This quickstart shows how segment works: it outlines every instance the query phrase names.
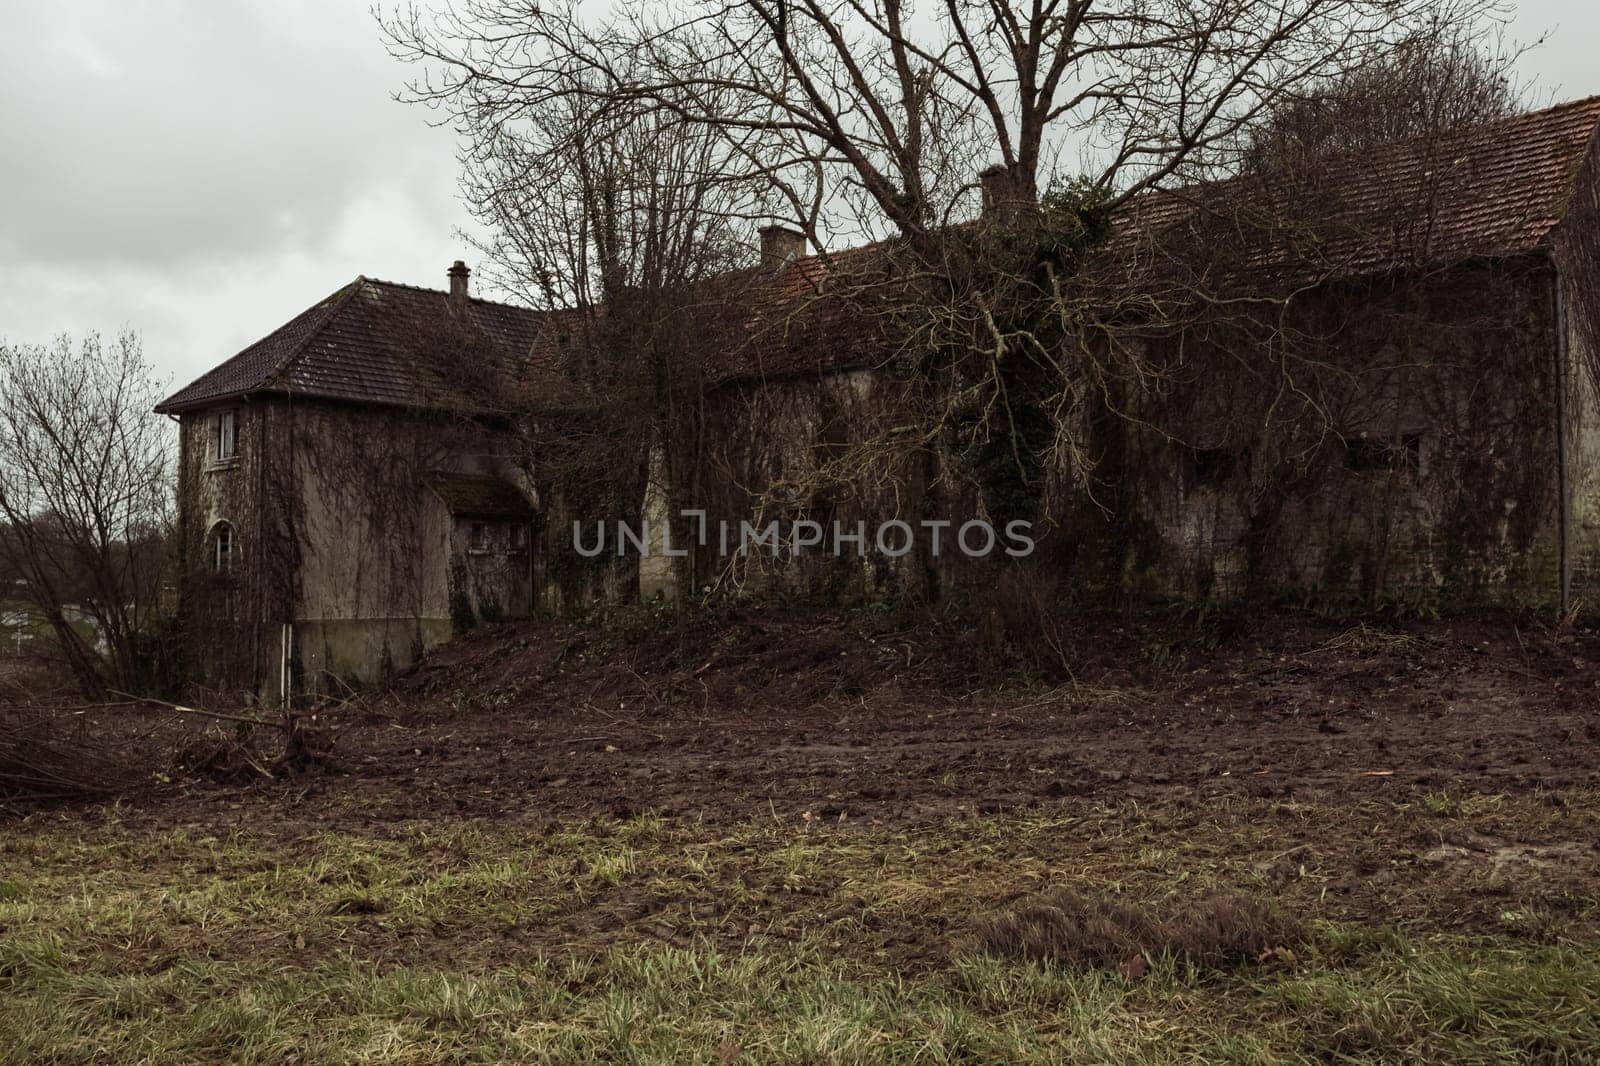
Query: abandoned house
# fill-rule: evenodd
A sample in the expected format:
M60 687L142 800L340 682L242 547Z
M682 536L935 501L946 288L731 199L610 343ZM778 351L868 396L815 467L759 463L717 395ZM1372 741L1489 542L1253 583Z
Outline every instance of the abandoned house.
M1077 415L1096 464L1090 477L1053 472L1042 457L1024 508L1043 531L1029 584L1066 599L1093 585L1127 596L1214 597L1275 588L1287 595L1429 596L1556 605L1586 593L1600 570L1600 177L1598 97L1305 169L1144 196L1115 218L1104 250L1108 330L1084 351L1136 350L1146 373L1118 388L1119 416ZM180 421L186 604L201 675L273 700L285 691L375 680L472 623L518 617L600 593L608 586L572 563L571 522L595 519L569 485L552 485L524 421L566 390L573 318L470 297L466 266L455 263L445 292L358 278L173 395L157 408ZM894 322L839 294L850 271L882 272L880 250L808 256L798 233L763 230L760 262L719 292L700 417L706 430L693 503L714 521L780 510L827 518L1024 513L989 484L958 426L880 462L894 477L855 473L828 492L804 476L863 440L900 440L911 391ZM622 577L638 593L796 581L827 590L993 589L994 573L955 555L885 559L868 550L806 570L775 558L725 560L700 545L683 560L642 559ZM663 465L623 461L633 517L672 521ZM1170 304L1260 305L1244 319L1166 317ZM985 217L1000 217L1004 188L985 185Z

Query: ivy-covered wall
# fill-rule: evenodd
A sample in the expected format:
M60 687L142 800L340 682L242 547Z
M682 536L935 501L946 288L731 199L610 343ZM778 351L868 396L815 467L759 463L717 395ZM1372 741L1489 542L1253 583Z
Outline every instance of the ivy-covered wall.
M474 621L526 615L534 602L526 548L512 574L479 574L490 554L503 565L512 553L476 552L429 482L439 473L517 477L514 446L506 433L468 419L385 408L272 397L237 406L241 427L238 459L220 466L202 458L202 443L212 431L213 410L183 416L186 560L196 681L276 701L281 696L283 626L293 627L289 669L294 692L315 691L377 681L453 634L452 567L459 562L473 575L471 598ZM210 574L207 533L220 515L235 526L235 561L229 575ZM504 577L504 589L489 588L494 577Z
M1469 265L1422 279L1384 279L1327 291L1304 314L1322 321L1306 328L1291 367L1275 362L1273 351L1239 352L1191 342L1173 362L1173 381L1129 435L1139 522L1153 534L1128 563L1128 591L1205 597L1288 593L1375 602L1389 595L1422 594L1447 602L1549 603L1558 595L1557 354L1551 271L1542 261Z
M888 369L728 386L713 397L707 421L713 440L703 496L712 523L807 518L828 522L986 518L998 526L1033 507L1038 544L1032 565L1047 570L1060 598L1125 602L1171 598L1322 598L1355 607L1408 597L1427 603L1554 603L1559 594L1559 488L1556 440L1557 335L1550 264L1536 257L1516 262L1470 264L1422 277L1393 277L1328 287L1294 307L1293 344L1274 347L1270 331L1173 336L1149 342L1156 385L1111 409L1093 410L1072 430L1083 443L1087 469L1047 471L1047 487L1015 502L995 472L1008 466L962 440L959 424L929 438L919 433L907 383ZM957 552L887 559L869 548L865 558L745 556L696 560L696 586L835 599L983 590L1002 564L969 561ZM1600 541L1583 531L1596 523L1594 462L1577 453L1571 458L1575 551L1600 562ZM1596 452L1593 376L1575 373L1568 405L1579 452Z

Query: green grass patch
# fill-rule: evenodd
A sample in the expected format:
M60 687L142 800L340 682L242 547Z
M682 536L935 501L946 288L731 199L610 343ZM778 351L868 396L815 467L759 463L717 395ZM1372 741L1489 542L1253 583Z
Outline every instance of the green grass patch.
M335 957L304 968L184 958L146 973L80 963L52 939L22 936L0 946L0 1031L7 1061L322 1062L546 1061L561 1062L1169 1062L1182 1060L1315 1062L1348 1057L1365 1061L1580 1061L1593 1054L1600 1029L1600 965L1591 951L1445 939L1401 942L1350 961L1313 952L1292 970L1209 974L1162 963L1138 982L1101 971L964 956L943 970L913 978L864 974L811 944L788 951L724 954L711 946L614 948L594 958L542 957L512 968L473 971L434 966L389 966Z
M1396 879L1396 912L1381 925L1358 915L1380 896L1342 910L1326 887L1342 878L1334 828L1351 823L1352 848L1383 847L1386 832L1414 847L1419 826L1444 826L1461 804L1443 811L1260 806L1210 813L1089 810L1069 816L1006 815L901 829L808 828L765 819L720 826L650 817L562 824L425 822L316 833L125 827L120 816L24 820L0 831L0 1062L321 1063L547 1062L780 1063L1591 1061L1600 1042L1600 956L1583 923L1594 902L1555 891L1554 873L1519 874L1527 898L1501 893L1480 929L1453 929L1441 903L1480 889L1471 868L1419 867ZM984 923L1045 893L1065 890L1157 909L1165 939L1132 977L1114 964L1144 936L1131 917L1100 952L1046 958L984 955ZM1175 916L1218 889L1260 894L1281 880L1271 899L1296 921L1292 951L1206 952ZM1511 799L1475 813L1554 833L1566 815ZM1291 880L1257 871L1303 837L1329 841L1317 852L1295 845ZM1354 854L1380 872L1401 861ZM1439 896L1416 895L1430 878Z

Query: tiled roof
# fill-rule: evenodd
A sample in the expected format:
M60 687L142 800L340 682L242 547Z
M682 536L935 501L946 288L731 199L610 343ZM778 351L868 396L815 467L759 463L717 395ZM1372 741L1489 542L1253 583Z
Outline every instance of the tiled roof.
M1510 118L1427 141L1402 142L1285 173L1240 178L1145 195L1119 215L1108 249L1123 291L1172 272L1211 270L1217 249L1226 249L1228 269L1259 279L1355 277L1405 266L1525 253L1541 247L1564 213L1600 120L1600 96ZM158 410L174 411L249 392L273 391L351 401L420 406L533 407L583 403L566 364L583 340L584 311L541 312L473 299L464 322L452 313L445 292L359 278L164 401ZM873 365L894 354L893 320L875 310L902 285L887 244L799 258L776 271L764 268L732 272L702 285L697 330L712 361L703 369L709 383L780 377Z
M1150 194L1131 205L1118 219L1115 249L1156 259L1180 257L1191 248L1197 260L1208 260L1204 250L1225 247L1228 261L1256 276L1264 271L1294 280L1360 276L1399 268L1523 254L1541 247L1568 207L1577 173L1590 151L1600 117L1600 97L1591 97L1436 137L1414 139L1325 160L1318 165Z
M740 380L781 378L871 365L893 349L885 335L888 319L873 312L873 301L895 284L882 244L829 254L800 257L777 269L762 267L732 271L697 285L693 304L686 309L698 346L707 353L706 363L698 369L708 387ZM592 338L585 331L603 328L605 309L563 311L551 315L535 346L534 363L550 376L571 375L568 369ZM539 390L548 396L558 390L542 383ZM569 402L580 394L567 393Z
M1579 170L1593 148L1600 119L1600 97L1590 97L1426 140L1419 139L1325 160L1311 171L1241 178L1148 194L1118 215L1102 264L1113 266L1106 280L1120 288L1111 298L1118 307L1129 286L1159 285L1162 276L1186 272L1183 284L1208 271L1205 283L1222 284L1218 266L1251 284L1352 278L1402 268L1522 254L1542 248L1567 209ZM800 258L778 272L748 272L728 288L734 330L713 380L780 376L882 364L896 353L892 319L873 308L893 300L900 279L891 245L881 244L830 255Z
M445 292L360 277L163 401L157 411L177 411L252 392L268 392L357 402L430 407L483 406L488 397L506 394L508 376L525 363L540 330L540 313L505 304L470 298L464 319L453 312Z

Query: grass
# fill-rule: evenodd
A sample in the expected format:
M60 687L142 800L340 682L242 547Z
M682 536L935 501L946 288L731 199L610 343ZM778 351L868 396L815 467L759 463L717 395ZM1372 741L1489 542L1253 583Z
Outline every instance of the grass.
M9 993L0 1013L6 1061L315 1062L556 1061L727 1062L1164 1062L1195 1058L1240 1062L1319 1061L1345 1056L1388 1061L1520 1061L1538 1057L1576 1061L1594 1053L1600 1026L1600 963L1591 951L1437 938L1370 948L1353 957L1320 947L1291 970L1208 975L1161 962L1137 983L1106 972L960 956L945 970L914 979L863 976L814 945L728 956L711 946L614 948L594 958L540 957L515 967L478 971L377 963L337 955L304 967L186 958L149 972L75 958L55 937L22 935L0 947L0 969ZM1350 931L1329 928L1328 941L1349 942Z
M983 955L973 931L994 915L1059 886L1172 909L1219 888L1265 892L1251 869L1302 837L1335 839L1339 823L1362 837L1408 841L1471 808L1481 824L1557 828L1573 809L1511 799L1360 810L1265 804L1212 812L1101 810L1051 818L1012 814L903 829L795 826L765 819L719 826L647 816L620 822L421 822L304 832L304 814L236 811L234 830L141 824L113 808L99 816L34 817L0 828L0 1062L748 1062L849 1063L1060 1062L1591 1061L1600 1047L1600 956L1584 924L1596 904L1557 879L1523 877L1523 890L1494 896L1486 923L1465 929L1444 920L1447 903L1483 888L1467 872L1432 896L1393 895L1382 923L1328 892L1340 856L1297 851L1298 876L1272 897L1304 926L1292 951L1213 967L1151 951L1148 972L1133 979L1105 966Z

